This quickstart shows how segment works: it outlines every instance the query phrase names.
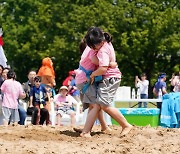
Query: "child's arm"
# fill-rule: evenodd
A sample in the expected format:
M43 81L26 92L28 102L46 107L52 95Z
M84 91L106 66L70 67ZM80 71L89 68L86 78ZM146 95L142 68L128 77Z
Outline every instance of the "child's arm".
M114 68L116 68L118 66L117 63L118 62L110 62L109 65L109 67Z
M92 63L98 66L99 65L99 61L96 55L92 57L91 60ZM116 68L118 66L117 63L118 62L110 62L109 65L109 67L114 68Z

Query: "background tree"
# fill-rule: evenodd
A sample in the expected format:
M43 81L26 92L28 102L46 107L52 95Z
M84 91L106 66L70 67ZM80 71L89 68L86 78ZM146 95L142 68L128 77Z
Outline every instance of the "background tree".
M22 82L26 80L26 75L29 69L33 68L38 69L41 63L42 58L48 56L53 59L56 73L56 80L59 86L61 85L62 81L67 75L69 70L77 68L80 57L78 46L80 41L83 37L90 26L99 26L109 33L113 35L113 44L117 54L117 60L120 68L123 74L123 79L121 85L134 86L134 77L142 72L146 72L150 81L152 87L156 79L159 72L166 72L170 77L173 71L179 71L180 51L180 24L180 5L177 0L168 1L140 0L135 1L129 0L94 0L90 1L80 0L68 0L64 1L58 0L51 1L43 0L36 0L38 1L28 0L25 1L21 0L7 0L0 3L0 22L4 32L4 47L9 63L15 70L20 81Z

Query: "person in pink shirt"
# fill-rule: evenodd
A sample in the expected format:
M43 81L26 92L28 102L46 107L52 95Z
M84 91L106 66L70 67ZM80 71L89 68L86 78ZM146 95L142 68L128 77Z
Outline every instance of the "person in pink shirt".
M79 65L80 63L79 69L75 70L76 76L76 84L81 93L81 100L83 104L83 108L84 110L88 108L89 108L89 113L87 114L96 114L97 112L97 118L98 118L101 125L101 131L104 132L108 132L111 130L106 123L104 119L102 110L99 110L97 106L100 106L94 101L96 101L96 97L97 93L96 94L97 84L99 83L93 84L91 86L90 81L87 81L89 77L90 80L90 74L96 69L97 69L99 63L97 58L96 56L97 52L96 52L87 46L85 46L85 49L81 49L82 44L84 44L84 42L81 42L80 47L80 51L82 54L81 59ZM111 63L111 62L109 63L110 67L116 67L117 65L117 63L115 62ZM82 132L82 129L78 129L74 128L74 130L78 132ZM90 120L91 121L91 116L88 116L90 119L87 119L86 121L88 124ZM90 131L89 134L87 134L85 135L90 137ZM101 76L100 79L102 78ZM92 123L94 122L93 120Z
M73 104L76 104L77 106L78 103L72 96L68 94L68 87L64 86L61 86L59 90L59 94L55 95L54 99L55 105L56 103L57 115L57 125L60 126L61 126L61 117L65 114L66 114L70 115L71 119L71 126L74 127L76 122L75 116L76 114L74 110L73 109Z
M18 81L15 80L16 76L14 71L10 70L9 71L7 74L7 80L4 81L1 87L1 92L3 93L2 110L4 118L3 121L4 121L4 125L8 125L9 122L13 122L16 126L19 120L18 105L18 99L21 98L23 98L22 99L26 97L26 94L25 94L21 85Z
M97 92L96 107L95 105L96 110L91 110L92 114L89 113L88 116L86 123L80 136L89 137L90 131L93 125L93 124L97 117L97 112L101 109L102 109L118 122L121 126L122 127L121 136L127 135L132 128L132 125L128 123L126 119L124 117L116 108L112 106L112 104L116 91L120 84L121 78L121 73L117 66L116 68L109 67L110 62L116 62L115 53L114 49L111 43L112 39L112 37L107 33L103 32L100 28L96 27L91 27L88 31L85 37L87 45L95 52L97 53L97 57L99 61L99 67L95 71L91 73L90 78L92 84L95 80L95 77L101 75L103 76L103 81L98 84L97 88Z

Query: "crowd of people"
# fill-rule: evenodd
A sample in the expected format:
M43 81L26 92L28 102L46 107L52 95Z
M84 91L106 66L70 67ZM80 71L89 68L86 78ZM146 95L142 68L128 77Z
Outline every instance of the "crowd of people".
M167 85L166 81L167 77L166 73L160 73L158 77L157 76L157 80L154 84L153 89L153 93L156 98L160 98L161 99L163 95L168 93L167 89ZM142 73L139 80L138 76L135 77L135 87L139 90L137 90L140 94L140 98L142 99L146 99L148 98L149 88L149 82L145 73ZM170 92L180 92L180 72L173 74L170 80L169 79L170 86L171 84ZM162 103L163 102L157 102L157 108L161 109ZM138 105L139 108L143 107L142 106L142 102L139 102ZM147 108L147 102L143 102L144 106L144 108Z
M34 125L41 125L45 124L47 125L51 125L50 117L49 113L51 109L51 103L55 103L56 108L57 112L57 125L61 125L60 119L64 113L69 114L71 118L71 123L74 127L75 123L75 116L74 105L80 101L80 97L79 92L75 85L74 78L75 74L73 70L71 76L68 80L67 85L59 88L59 92L57 95L54 88L56 87L55 76L52 60L48 56L42 60L42 65L38 72L34 70L30 70L27 75L28 81L22 84L16 80L16 76L15 72L11 69L7 67L4 68L1 64L0 67L0 85L1 89L0 94L1 100L1 104L3 119L3 124L6 125L10 124L17 125L17 124L24 125L27 115L32 117L30 122ZM24 103L27 104L25 109Z
M56 84L55 79L55 72L53 68L53 63L51 58L47 57L42 60L42 65L38 72L34 70L30 70L28 74L28 81L21 85L16 79L16 75L14 71L9 68L4 68L0 65L0 80L3 121L3 125L7 125L11 123L16 124L24 125L27 114L32 116L31 124L36 125L51 125L49 111L50 113L51 103L55 103L57 120L57 125L61 127L61 117L65 114L69 114L71 118L71 125L75 127L75 116L74 105L81 101L83 105L83 110L88 108L89 110L84 128L74 128L74 130L80 132L80 136L85 137L90 137L91 132L94 122L98 118L100 122L102 132L111 131L103 117L103 111L107 113L121 125L122 129L121 135L125 135L129 133L133 127L116 108L112 106L112 103L117 89L120 85L121 79L121 73L116 62L116 59L114 49L111 43L113 38L107 33L98 27L91 27L87 32L87 33L80 44L80 50L82 53L78 69L74 71L69 71L69 76L64 81L59 89L58 95L55 91ZM148 98L148 90L149 82L146 78L146 74L142 73L140 77L136 76L135 83L136 88L139 88L140 98ZM153 92L156 97L159 97L160 93L165 94L167 93L166 86L166 74L162 72L159 76L157 81L154 86ZM180 74L172 76L171 81L170 80L174 92L180 92ZM27 111L21 105L22 100L28 104ZM157 107L161 109L161 102L157 102ZM142 102L139 102L138 107L142 107ZM147 103L143 102L145 108L147 107Z

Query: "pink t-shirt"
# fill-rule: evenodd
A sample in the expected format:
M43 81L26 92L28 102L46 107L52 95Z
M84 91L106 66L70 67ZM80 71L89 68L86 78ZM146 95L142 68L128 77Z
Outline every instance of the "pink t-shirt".
M65 98L60 95L62 94L57 94L56 96L55 94L54 101L55 102L57 107L59 107L57 106L61 103L59 102L65 102L63 103L67 102L71 104L72 107L72 104L78 104L78 103L71 95L67 95Z
M90 70L94 71L96 69L96 65L92 63L91 59L97 54L96 52L89 47L87 46L83 53L81 57L80 64L80 65L86 69L86 70ZM76 78L76 84L80 84L86 81L87 80L86 75L82 70L78 69L76 70L75 71L76 75L75 80Z
M109 63L112 62L116 62L115 52L113 47L111 43L109 43L105 42L103 46L100 49L97 54L97 58L99 59L99 66L109 66ZM114 77L121 78L121 73L119 69L117 68L119 67L114 68L108 67L107 71L103 76L103 78L109 78Z
M13 109L17 109L18 107L18 100L19 96L23 94L23 92L24 92L22 87L20 83L16 81L11 79L8 79L4 81L1 87L1 90L4 95L3 94L3 99L2 106Z

